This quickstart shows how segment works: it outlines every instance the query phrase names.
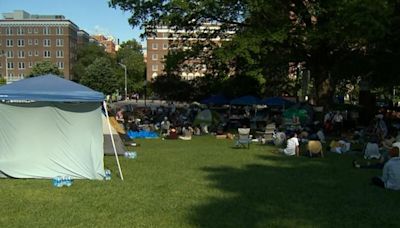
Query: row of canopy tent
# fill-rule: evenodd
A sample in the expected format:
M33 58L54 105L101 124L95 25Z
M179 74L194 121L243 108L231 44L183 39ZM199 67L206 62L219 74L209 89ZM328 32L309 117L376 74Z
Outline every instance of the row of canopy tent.
M254 96L244 96L240 97L230 100L224 96L222 95L215 95L201 101L200 103L208 105L258 105L277 106L286 107L290 106L294 104L295 103L282 97L269 97L264 99L260 99Z
M75 179L101 179L105 176L104 165L102 110L102 105L108 121L109 119L104 95L87 87L54 75L45 75L26 79L9 84L0 87L0 177L23 178L52 178L58 176L70 176ZM121 179L123 180L123 176L116 150L110 123L107 121L113 147Z

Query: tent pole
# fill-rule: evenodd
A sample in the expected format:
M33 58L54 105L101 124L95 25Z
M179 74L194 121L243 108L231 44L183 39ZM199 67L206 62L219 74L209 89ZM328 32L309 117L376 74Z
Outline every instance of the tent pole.
M110 124L108 112L106 103L107 102L103 101L103 105L105 112L107 120L107 124L109 129L111 140L114 152L116 159L117 164L119 171L119 175L120 173L121 180L124 180L121 168L118 157L114 140L111 128L111 124Z

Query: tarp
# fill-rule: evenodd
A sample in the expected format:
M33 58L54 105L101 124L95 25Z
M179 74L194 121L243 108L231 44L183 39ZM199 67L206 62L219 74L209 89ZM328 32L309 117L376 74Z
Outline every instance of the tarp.
M79 84L54 75L49 74L47 75L29 78L11 83L0 87L0 100L23 100L46 101L73 102L102 102L104 99L104 94L101 93Z
M235 105L251 105L260 104L260 99L256 97L252 96L244 96L242 97L236 98L232 100L231 100L230 104Z
M202 100L200 103L210 105L223 105L230 104L230 101L225 96L221 95L214 95Z
M103 114L102 118L103 128L103 136L104 142L103 144L104 154L109 155L114 155L114 151L113 148L110 134L107 123L107 119ZM116 151L118 155L124 155L126 149L124 145L123 141L119 135L113 124L111 124L111 128L112 135L114 140ZM115 119L115 118L110 117L108 121L110 121L110 123L112 123L112 119L116 120Z
M266 98L262 100L261 99L261 104L264 104L270 106L281 106L288 107L294 104L293 102L288 100L281 97L268 97L270 98Z
M101 103L104 99L104 95L89 88L53 75L46 75L22 80L0 87L0 100L6 101L17 100L27 100L36 102L14 103L0 103L0 175L18 178L52 178L56 176L70 176L75 179L103 179L104 175L103 153L103 139Z
M56 176L70 176L75 179L102 179L104 175L103 152L103 134L101 121L102 115L99 103L73 103L51 102L34 102L32 103L0 103L0 118L1 122L0 133L0 171L8 176L16 178L52 178Z

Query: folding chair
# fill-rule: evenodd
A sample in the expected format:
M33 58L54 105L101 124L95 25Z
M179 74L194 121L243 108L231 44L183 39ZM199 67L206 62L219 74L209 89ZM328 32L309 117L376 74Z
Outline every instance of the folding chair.
M269 123L271 124L267 124L264 135L265 142L268 143L273 141L274 140L274 136L276 128L276 127L275 123Z
M238 128L238 137L236 142L236 146L240 146L247 147L249 150L251 140L250 137L250 128Z

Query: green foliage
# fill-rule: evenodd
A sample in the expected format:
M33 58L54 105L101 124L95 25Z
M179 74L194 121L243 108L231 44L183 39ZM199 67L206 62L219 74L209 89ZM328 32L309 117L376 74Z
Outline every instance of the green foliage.
M80 83L93 89L94 90L103 92L105 94L110 94L114 92L118 88L115 74L110 59L105 57L101 57L95 59L92 64L87 67L83 76L80 80Z
M32 77L39 76L47 74L51 74L58 75L62 76L63 73L58 69L57 65L56 65L49 61L41 61L43 62L36 63L33 67L29 75L27 76Z
M7 80L3 77L0 76L0 85L2 85L6 84Z
M142 51L142 47L136 40L131 40L122 43L117 53L117 62L124 64L127 68L128 91L138 91L142 90L143 86L143 82L145 79L145 66L144 59ZM123 73L121 78L120 76L120 72L117 78L118 78L118 83L120 86L124 85L124 76Z
M191 51L181 52L183 56L171 55L171 62L167 59L169 74L180 69L184 61L197 55L205 59L206 64L211 66L212 76L222 76L233 75L257 80L259 95L277 95L289 88L292 94L296 94L297 85L288 87L288 81L281 78L288 76L288 63L302 63L306 70L310 71L315 95L320 103L328 104L336 90L336 86L359 78L370 81L372 85L390 87L399 82L400 76L400 69L395 67L397 59L400 59L400 2L396 0L337 0L315 1L264 1L254 0L244 1L228 0L224 1L202 0L187 1L127 0L110 0L110 5L133 13L129 21L132 25L146 28L146 35L153 35L155 26L166 25L176 30L183 29L188 30L187 38L203 38L209 41L217 37L230 39L232 41L217 45L212 45L208 42L200 42ZM201 33L189 33L197 30L206 22L212 22L220 25L220 30L205 30ZM205 53L201 47L211 47L213 54ZM227 31L235 31L234 39L228 35Z
M252 144L249 149L233 149L234 140L218 140L210 136L193 137L192 141L174 140L136 140L142 146L128 149L137 151L138 157L134 160L119 157L125 181L120 181L114 156L104 156L105 167L112 171L112 181L75 180L71 187L54 188L49 179L1 179L0 198L1 227L46 227L334 227L399 227L398 210L399 192L386 190L370 185L370 178L381 174L381 170L359 170L351 167L352 156L327 153L325 158L289 157L278 154L273 146Z
M163 75L155 78L151 85L151 90L155 93L162 99L180 101L188 101L192 100L190 95L193 88L192 87L189 82L184 80L180 77L175 75Z
M104 58L102 57L109 58L111 61L112 57L109 54L105 52L104 47L91 43L85 45L78 48L77 55L77 60L73 67L74 79L76 81L80 81L81 78L85 76L86 72L86 68L90 65L98 58Z

